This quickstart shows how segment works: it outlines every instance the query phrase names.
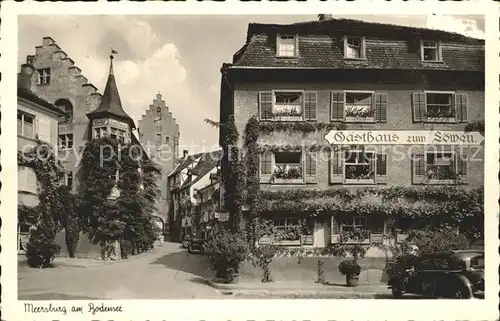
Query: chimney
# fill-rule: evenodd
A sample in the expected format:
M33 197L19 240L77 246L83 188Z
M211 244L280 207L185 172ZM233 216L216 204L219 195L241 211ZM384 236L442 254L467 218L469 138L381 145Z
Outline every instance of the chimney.
M330 14L320 14L318 15L319 21L333 20L333 16Z
M188 155L188 150L183 150L183 159L186 159Z
M32 91L33 85L33 78L35 70L35 68L30 64L23 64L21 67L21 71L19 75L19 81L22 85L25 88L31 91Z

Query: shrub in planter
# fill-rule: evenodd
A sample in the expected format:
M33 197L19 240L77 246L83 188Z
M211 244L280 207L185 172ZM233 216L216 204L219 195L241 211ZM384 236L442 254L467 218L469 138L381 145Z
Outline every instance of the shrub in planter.
M339 265L339 271L341 274L346 276L346 285L349 286L357 286L361 269L360 265L358 264L356 260L343 260Z
M227 231L222 231L222 232L204 244L204 252L209 262L211 267L216 272L216 278L228 283L234 282L238 274L240 266L249 256L250 247L244 234L231 233Z
M27 244L26 252L27 262L29 266L34 267L43 268L52 267L52 263L56 255L60 253L61 248L59 245L55 244L53 239L48 238L45 234L43 230L38 229L33 231Z
M275 256L275 255L279 253L279 248L274 245L269 245L261 245L252 249L250 259L253 265L260 267L263 271L263 275L262 282L266 283L267 282L272 282L271 272L269 266Z

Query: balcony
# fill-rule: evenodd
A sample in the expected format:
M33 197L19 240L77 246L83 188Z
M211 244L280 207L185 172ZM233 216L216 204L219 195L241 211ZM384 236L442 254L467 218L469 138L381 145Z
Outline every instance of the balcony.
M273 172L272 177L272 182L276 184L302 184L303 182L302 168L302 164L298 163L277 163Z

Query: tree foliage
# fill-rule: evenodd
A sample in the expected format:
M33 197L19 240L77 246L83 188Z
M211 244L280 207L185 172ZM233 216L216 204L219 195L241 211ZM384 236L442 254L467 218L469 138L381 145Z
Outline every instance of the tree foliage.
M57 232L59 232L63 226L64 222L63 209L59 206L62 204L58 200L57 190L59 181L63 174L62 167L56 157L55 149L37 140L37 145L27 151L18 153L18 164L33 169L37 182L38 205L31 208L24 205L20 205L18 219L19 223L33 226L34 230L31 232L29 241L27 245L26 255L30 266L39 267L49 267L54 258L60 251L60 247L54 243Z

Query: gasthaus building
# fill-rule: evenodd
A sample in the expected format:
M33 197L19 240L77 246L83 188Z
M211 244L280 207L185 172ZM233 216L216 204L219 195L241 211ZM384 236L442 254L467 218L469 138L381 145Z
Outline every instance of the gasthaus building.
M243 217L248 217L246 210L253 208L259 216L272 220L275 228L287 231L285 238L274 242L295 247L327 247L333 244L395 244L404 240L410 230L440 223L439 209L442 195L429 201L419 195L419 190L434 190L434 196L451 189L466 192L483 187L484 154L482 147L483 135L477 132L466 132L468 125L484 121L484 41L442 31L334 18L319 14L319 20L285 25L271 24L249 24L246 43L233 55L233 62L222 66L220 118L222 124L234 121L239 137L238 145L248 158L254 152L258 154L259 199L255 205L245 203ZM435 219L421 219L405 210L406 202L410 209L420 213L432 212ZM223 126L220 133L222 147L227 149L228 126ZM258 137L252 151L245 137ZM375 246L366 255L383 255ZM252 119L259 123L250 134L250 124ZM231 171L227 161L222 163L222 171ZM272 242L271 236L260 239L261 243ZM462 193L457 191L448 201L459 202L453 197ZM249 162L245 162L247 174L251 171Z

